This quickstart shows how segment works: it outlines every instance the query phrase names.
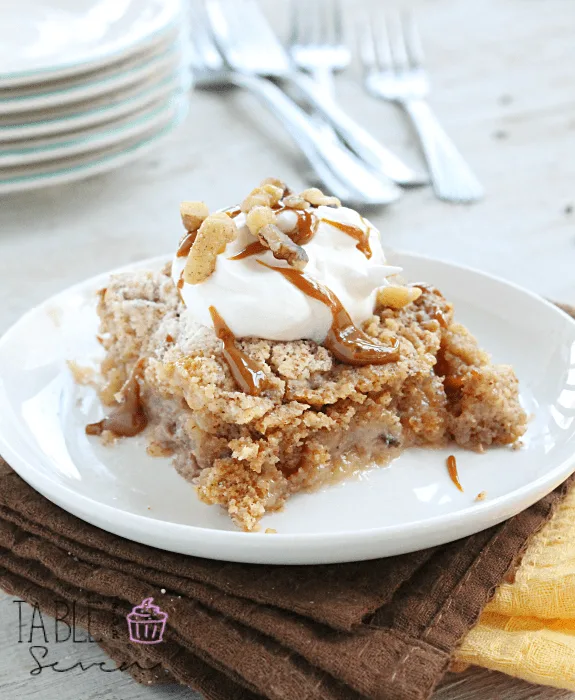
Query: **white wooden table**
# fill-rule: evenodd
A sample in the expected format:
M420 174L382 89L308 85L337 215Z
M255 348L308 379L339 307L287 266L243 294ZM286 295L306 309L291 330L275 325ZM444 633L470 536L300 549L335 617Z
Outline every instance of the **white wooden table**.
M487 198L479 205L458 207L437 201L429 188L411 192L392 208L370 213L388 248L407 249L472 265L503 276L556 300L575 301L575 3L571 0L421 0L415 4L433 78L433 102L440 117L487 188ZM298 187L306 184L305 163L272 118L249 96L233 90L225 95L196 92L187 121L160 149L129 168L79 184L0 199L0 249L1 285L0 332L30 306L71 284L121 264L173 250L180 233L178 205L182 199L204 199L214 208L234 203L262 178L274 174ZM29 673L34 665L26 644L18 644L18 610L11 597L0 594L0 699L5 700L178 700L195 696L184 688L142 688L124 674L76 670L63 675L48 671L34 678ZM355 67L337 81L340 99L356 117L413 164L420 160L408 127L394 108L364 97ZM436 695L436 700L575 698L575 694L533 686L485 671L472 671L450 678ZM95 645L61 643L50 649L54 659L65 659L66 665L104 658ZM266 5L279 27L287 27L284 4L267 0ZM347 0L351 16L355 15L355 2Z

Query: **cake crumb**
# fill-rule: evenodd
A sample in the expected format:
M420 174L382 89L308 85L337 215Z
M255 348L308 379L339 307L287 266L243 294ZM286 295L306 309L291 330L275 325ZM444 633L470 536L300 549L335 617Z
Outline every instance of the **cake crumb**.
M159 442L153 441L147 445L146 451L149 455L153 457L168 457L172 456L174 452L173 448L167 446Z
M522 440L517 440L512 444L512 448L514 451L518 451L521 450L524 446L524 444Z
M486 491L482 491L476 496L475 501L479 501L478 502L485 500L487 493Z
M77 384L84 386L94 385L96 382L96 374L94 369L90 367L80 365L75 360L68 360L67 364L74 379Z
M277 530L273 528L266 528L265 533L266 534L277 534Z

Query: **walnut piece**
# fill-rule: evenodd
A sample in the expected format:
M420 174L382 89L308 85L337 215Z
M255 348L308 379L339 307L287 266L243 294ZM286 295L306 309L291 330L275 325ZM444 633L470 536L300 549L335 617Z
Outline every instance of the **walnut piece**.
M277 218L275 212L270 207L260 206L256 206L248 212L246 219L246 223L251 233L255 236L257 236L259 231L265 226L271 224L276 224Z
M236 224L224 211L208 216L201 225L186 261L183 273L184 282L191 284L198 284L206 280L215 270L217 256L224 251L227 244L236 238L237 232Z
M276 187L281 189L284 194L289 190L287 184L278 178L270 177L263 179L259 187L263 187L266 185L273 185Z
M255 188L243 201L240 207L243 213L247 213L256 206L263 206L272 207L278 204L284 193L283 189L273 184L267 183Z
M326 195L318 188L308 188L302 192L300 196L306 201L315 206L329 206L340 207L342 202L336 197L331 197Z
M310 208L311 204L307 201L300 195L294 195L285 196L283 200L283 204L286 208L293 209L304 210Z
M243 200L240 206L241 211L247 214L253 208L257 206L270 206L270 200L269 196L262 190L256 188Z
M180 208L180 213L185 229L189 232L194 232L198 230L203 222L209 215L209 210L206 204L201 201L186 201L181 203Z
M283 197L284 191L283 189L272 184L266 184L259 188L269 196L270 202L270 206L272 207L277 205Z
M417 287L395 286L387 286L378 290L377 295L377 301L380 305L397 310L401 309L419 298L423 291Z
M284 259L288 264L296 269L301 270L305 267L309 259L304 249L300 246L293 242L293 240L276 226L272 224L268 224L258 231L258 238L263 245L270 249L276 259Z

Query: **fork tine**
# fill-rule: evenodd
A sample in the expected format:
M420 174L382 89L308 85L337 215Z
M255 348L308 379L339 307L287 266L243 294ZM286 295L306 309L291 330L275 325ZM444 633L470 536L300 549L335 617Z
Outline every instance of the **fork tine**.
M362 13L357 22L356 36L358 47L358 51L364 70L373 71L378 69L378 59L375 48L375 40L367 13Z
M332 26L331 5L330 0L314 0L313 4L316 6L316 40L318 44L330 44L332 41Z
M407 50L403 32L401 17L398 11L388 15L387 30L389 34L389 45L392 59L396 71L404 71L408 69L409 65Z
M289 40L289 44L294 45L301 45L307 43L309 40L309 23L305 21L305 0L290 0L290 12L291 28Z
M373 41L379 70L384 71L392 71L394 62L391 48L390 35L385 17L382 13L373 17L370 23L370 31L373 37Z
M403 34L410 63L413 68L421 68L424 62L424 52L420 36L414 19L412 13L405 11L402 15Z
M343 44L345 39L344 34L343 11L341 0L333 0L332 14L333 18L334 36L334 42L337 44Z

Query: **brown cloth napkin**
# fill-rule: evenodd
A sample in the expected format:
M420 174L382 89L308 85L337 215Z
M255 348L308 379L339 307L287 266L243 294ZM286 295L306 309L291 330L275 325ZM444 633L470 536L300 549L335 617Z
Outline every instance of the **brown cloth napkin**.
M0 587L55 616L57 601L75 602L77 624L87 629L117 664L141 683L179 682L194 688L210 700L341 700L425 700L447 670L454 648L476 621L497 585L515 569L530 537L549 519L555 506L575 482L575 476L520 515L483 532L440 547L396 557L359 563L307 567L246 565L199 559L157 550L102 531L61 510L29 487L0 459ZM163 643L145 646L129 641L126 617L131 608L150 596L169 616ZM562 308L575 316L575 309Z
M54 615L56 601L75 601L77 625L85 627L117 663L142 683L177 681L198 690L211 700L254 700L261 697L276 700L421 700L428 698L446 670L457 643L477 619L496 586L513 567L531 535L542 526L575 479L570 480L522 514L481 533L441 547L392 558L357 563L309 567L297 566L272 567L227 563L182 556L134 543L84 523L43 498L0 461L0 587ZM169 616L163 643L144 646L129 641L126 617L131 608L150 596Z

